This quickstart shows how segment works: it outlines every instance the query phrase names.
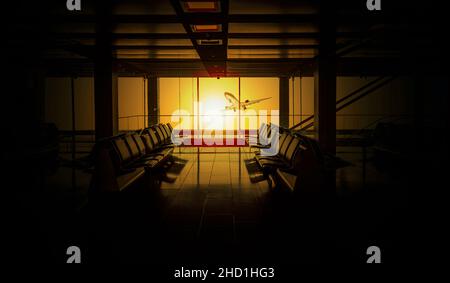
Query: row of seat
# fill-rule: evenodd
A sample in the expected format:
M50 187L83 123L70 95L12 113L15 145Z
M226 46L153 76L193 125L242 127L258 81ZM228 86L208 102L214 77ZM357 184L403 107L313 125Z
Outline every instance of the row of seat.
M318 188L323 180L325 169L323 159L322 152L316 140L299 134L293 134L295 139L299 139L301 142L301 149L296 153L294 166L291 168L277 168L276 173L276 178L278 186L285 188L287 188L292 191L307 193L317 193Z
M263 148L269 148L271 145L271 136L272 128L271 124L262 123L260 127L257 132L257 135L254 137L250 137L249 140L248 144L249 144L251 149L255 149L257 150Z
M171 142L171 134L173 129L170 125L162 124L158 124L140 131L122 134L104 139L98 142L94 148L94 154L96 159L94 173L94 186L96 191L121 191L128 187L145 174L150 175L155 172L167 162L172 160L172 154L174 146Z
M295 162L297 161L296 157L299 156L297 153L302 150L307 150L303 145L302 147L302 142L299 137L295 137L288 133L282 133L279 138L278 144L279 148L278 150L278 154L272 156L268 156L264 155L260 152L256 152L255 155L256 160L263 170L264 171L270 173L276 168L291 168L295 166Z
M315 140L297 133L292 132L284 128L278 127L279 137L278 141L275 140L276 136L271 137L270 132L272 128L277 127L274 125L262 124L258 133L258 140L263 140L263 142L250 147L256 149L255 154L255 159L268 179L276 183L276 186L287 188L294 191L300 188L303 191L314 188L313 183L320 179L323 167L320 149ZM278 142L278 151L276 155L271 156L267 156L261 153L265 149L271 146L273 142Z

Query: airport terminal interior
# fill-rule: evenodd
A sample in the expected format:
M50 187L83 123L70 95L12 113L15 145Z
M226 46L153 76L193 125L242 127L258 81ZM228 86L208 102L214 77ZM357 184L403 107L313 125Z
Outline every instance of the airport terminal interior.
M421 227L431 224L411 201L413 195L420 195L423 203L427 203L428 193L445 187L445 166L448 162L448 49L441 15L434 8L382 1L382 11L368 11L366 1L174 0L82 1L80 10L68 10L65 1L36 1L23 8L11 1L2 8L12 16L6 18L6 79L3 84L8 90L2 101L2 161L8 164L5 179L14 195L12 209L16 260L20 262L23 253L38 249L44 262L65 263L67 246L80 246L84 262L152 263L161 265L215 262L224 263L266 263L291 265L313 262L366 263L368 246L378 246L383 252L383 260L389 262L414 260L407 256L411 242L425 232Z

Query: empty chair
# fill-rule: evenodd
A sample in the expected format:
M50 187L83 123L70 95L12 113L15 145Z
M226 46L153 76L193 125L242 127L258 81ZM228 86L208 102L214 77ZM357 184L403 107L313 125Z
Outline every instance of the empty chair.
M277 155L273 156L267 156L257 155L255 156L258 163L263 170L266 174L270 173L274 173L277 168L281 168L292 169L294 166L294 161L296 154L300 151L304 149L299 138L285 133L280 136L280 149Z
M279 187L286 188L290 190L309 195L314 194L320 194L320 186L323 175L323 168L320 161L313 148L309 147L310 148L303 148L298 152L293 161L293 166L290 168L283 168L285 169L278 168L276 171L276 181Z
M173 130L173 126L169 123L166 124L170 131L171 133Z
M169 146L173 147L174 146L171 140L171 136L170 134L163 125L157 125L152 127L149 129L153 129L159 142L158 141L159 146Z
M172 131L171 130L168 126L167 124L162 124L162 126L161 124L162 128L165 132L167 136L167 139L171 140L171 135Z
M94 155L96 159L96 166L94 170L93 184L97 191L119 191L128 187L148 172L149 174L160 168L165 164L167 160L171 160L173 148L162 146L155 133L151 129L142 131L141 134L136 133L124 134L105 139L98 142L94 148Z
M173 152L173 148L174 146L170 144L166 144L162 143L158 136L157 132L152 128L149 128L144 131L143 132L141 136L143 139L145 145L149 153L151 153L163 155L169 155Z

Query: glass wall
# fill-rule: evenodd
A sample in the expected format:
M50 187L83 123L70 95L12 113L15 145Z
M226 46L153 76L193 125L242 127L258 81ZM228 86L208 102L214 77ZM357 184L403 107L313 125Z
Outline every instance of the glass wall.
M264 122L265 123L271 122L275 124L279 124L279 78L263 78L258 77L254 78L241 78L241 103L249 103L249 105L244 107L241 112L240 123L240 128L247 130L254 130L258 129L260 124Z
M314 115L314 77L300 77L298 76L290 78L289 103L289 126L291 127L302 122L301 127L307 126L309 124L314 121L310 117ZM308 129L313 129L313 126Z
M141 77L118 77L118 105L119 127L119 131L135 130L145 128L147 123L147 92L145 79Z
M208 130L215 130L219 131L228 130L234 130L238 129L239 108L236 103L236 108L230 107L226 107L238 102L239 98L239 78L200 78L199 93L199 129ZM226 96L225 93L229 93Z
M258 118L259 114L268 116L269 122L271 113L276 116L279 109L279 78L199 78L197 83L197 78L159 78L160 122L164 123L171 122L177 125L179 129L185 129L214 130L219 131L228 130L232 131L241 130L257 129L260 123L264 122L266 118Z
M159 113L160 117L159 119L161 123L171 123L176 127L180 129L194 129L194 122L197 97L197 78L158 78Z
M45 121L56 125L59 130L64 131L72 131L72 85L70 77L48 77L46 80L45 103ZM73 79L74 94L75 130L78 131L92 131L95 129L94 108L94 82L92 77L80 77Z

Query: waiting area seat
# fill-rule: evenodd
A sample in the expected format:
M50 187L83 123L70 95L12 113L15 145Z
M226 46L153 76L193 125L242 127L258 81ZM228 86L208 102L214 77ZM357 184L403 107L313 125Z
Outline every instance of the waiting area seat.
M174 145L172 142L171 135L172 137L172 132L171 128L173 128L165 124L161 124L150 127L146 130L149 132L153 131L158 141L158 143L157 143L159 147L174 147Z
M291 191L306 193L313 193L317 191L325 171L323 160L320 151L318 154L316 146L318 146L316 141L310 138L303 136L297 136L296 139L302 140L303 145L301 150L297 153L295 166L289 169L277 168L275 176L279 187L287 188Z
M275 183L275 187L286 188L292 191L300 190L304 191L309 189L314 190L320 182L324 172L324 160L323 155L318 144L315 140L297 133L291 132L287 129L279 128L279 137L278 141L274 141L275 135L271 138L271 144L277 142L278 150L272 154L267 154L267 147L261 147L259 151L255 152L255 160L270 183ZM263 133L264 129L267 125L263 123L261 131Z
M255 157L259 165L260 165L264 172L269 173L273 173L276 168L293 168L296 160L296 156L298 152L305 149L302 145L302 141L297 137L295 137L287 133L284 133L280 135L278 147L279 146L278 154L274 155L270 155L268 156L264 154L265 151L260 152L255 154Z
M249 144L251 149L255 149L266 148L270 147L271 128L271 124L262 123L260 127L257 132L256 136L251 136L247 138L247 144Z
M150 176L161 168L168 162L172 160L173 145L169 143L169 139L171 132L169 125L159 124L137 132L123 134L103 139L97 142L94 148L95 167L92 185L96 191L122 191L144 176Z

